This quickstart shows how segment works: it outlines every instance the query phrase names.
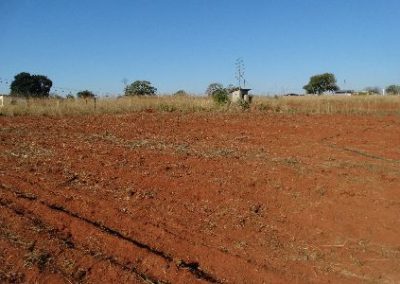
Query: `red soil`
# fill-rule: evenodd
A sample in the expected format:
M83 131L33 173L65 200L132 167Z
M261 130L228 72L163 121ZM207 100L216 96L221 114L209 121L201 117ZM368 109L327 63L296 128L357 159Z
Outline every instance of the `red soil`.
M0 282L87 283L155 283L159 282L176 283L211 282L220 283L343 283L366 282L391 283L400 282L400 118L396 116L296 116L252 113L229 114L209 113L174 114L154 113L57 118L35 117L0 117Z

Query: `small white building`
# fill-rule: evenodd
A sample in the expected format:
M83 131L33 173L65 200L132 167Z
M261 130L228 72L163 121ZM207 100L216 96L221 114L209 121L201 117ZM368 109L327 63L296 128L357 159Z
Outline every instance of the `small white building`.
M239 90L235 91L231 94L231 100L233 103L237 103L241 101L244 101L248 103L251 103L253 96L249 94L249 91L252 89L244 89L240 88Z

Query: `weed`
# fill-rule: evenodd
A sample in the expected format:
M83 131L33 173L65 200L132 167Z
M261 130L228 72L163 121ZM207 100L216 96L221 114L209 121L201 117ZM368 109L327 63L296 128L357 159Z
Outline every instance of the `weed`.
M240 100L238 103L241 109L244 110L248 110L250 107L250 103L244 100Z
M25 256L25 265L29 267L35 265L37 266L40 272L43 272L47 266L51 259L51 254L45 251L41 251L34 249Z
M160 104L158 108L160 111L169 112L174 112L178 110L179 109L175 106L170 104L162 104L164 103Z

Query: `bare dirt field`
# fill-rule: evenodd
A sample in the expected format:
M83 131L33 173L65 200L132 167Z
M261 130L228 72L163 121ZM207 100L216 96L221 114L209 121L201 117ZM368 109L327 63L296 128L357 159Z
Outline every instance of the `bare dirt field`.
M400 283L400 115L303 115L252 113L184 113L140 112L135 114L64 117L0 117L0 282L23 283L198 283Z

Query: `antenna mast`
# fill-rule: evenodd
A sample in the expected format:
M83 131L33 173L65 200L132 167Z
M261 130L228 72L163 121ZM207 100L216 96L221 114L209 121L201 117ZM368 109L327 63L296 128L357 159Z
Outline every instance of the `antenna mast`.
M241 83L243 79L243 85L245 88L246 80L244 78L245 69L244 62L242 58L237 58L235 65L236 67L236 76L235 76L238 81L239 87L240 89L241 87Z

